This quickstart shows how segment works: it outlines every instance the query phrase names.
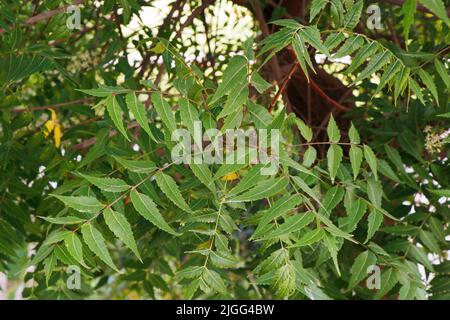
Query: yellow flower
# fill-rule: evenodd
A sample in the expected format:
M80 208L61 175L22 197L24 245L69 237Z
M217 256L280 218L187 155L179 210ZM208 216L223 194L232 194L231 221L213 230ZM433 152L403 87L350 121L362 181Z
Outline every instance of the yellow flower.
M51 109L49 109L51 113L51 119L47 121L44 125L44 128L43 133L45 138L49 138L48 137L53 131L54 142L56 147L59 148L61 143L61 138L62 134L61 127L58 120L55 110Z
M230 173L226 175L221 178L222 181L233 181L239 178L238 174L235 172L231 172L233 173Z

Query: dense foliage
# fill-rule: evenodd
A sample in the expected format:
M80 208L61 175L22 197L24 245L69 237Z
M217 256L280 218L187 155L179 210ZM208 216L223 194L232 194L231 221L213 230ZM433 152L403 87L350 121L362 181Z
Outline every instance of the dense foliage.
M67 20L77 18L65 9L72 1L0 1L0 271L12 281L25 283L24 297L34 299L114 298L365 299L448 299L450 292L448 250L450 208L449 139L449 61L450 20L443 0L380 1L379 5L382 30L366 26L368 2L349 0L297 1L309 9L301 13L273 1L169 1L159 27L146 27L139 17L145 7L157 6L159 1L131 0L73 1L81 10L81 29L68 29ZM208 147L196 138L196 120L206 129L217 129L213 142L228 129L280 129L279 169L271 175L262 174L265 163L254 164L247 152L244 162L235 164L175 163L170 155L177 144L171 137L177 128L185 128L199 149ZM300 79L331 107L317 122L300 112L292 94L309 95L311 91L295 92L290 84ZM230 38L218 31L215 13L235 24L251 15L254 25L247 26L252 36ZM334 77L345 90L345 96L334 99L319 77L325 73ZM74 272L80 270L81 288L67 286ZM380 287L372 288L366 279L380 270ZM273 76L280 61L289 61L287 68L278 68L282 79ZM311 104L309 114L316 114L319 105ZM134 21L139 27L132 30L124 28ZM267 148L276 137L267 137Z

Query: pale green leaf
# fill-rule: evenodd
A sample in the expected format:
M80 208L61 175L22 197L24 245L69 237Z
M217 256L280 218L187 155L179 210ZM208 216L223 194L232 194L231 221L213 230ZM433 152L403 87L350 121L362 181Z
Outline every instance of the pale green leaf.
M141 257L136 244L131 226L123 214L112 210L110 207L104 210L103 214L105 221L109 228L114 234L117 237L129 248L133 251L133 252L138 258L138 259L142 261Z
M100 189L104 191L116 193L122 192L128 190L130 187L126 182L120 179L112 178L107 177L105 178L96 177L80 173L80 177L81 176L88 181Z
M74 209L80 212L96 213L103 209L104 205L97 200L97 199L93 197L79 196L71 196L51 195L54 197L63 202L66 206Z
M106 98L106 108L110 117L118 131L129 141L130 141L126 133L126 130L123 123L123 112L121 108L118 103L117 99L115 95L111 95Z
M173 230L164 219L159 211L157 207L151 198L144 194L138 193L137 191L133 190L130 195L131 195L131 201L133 205L137 212L147 220L160 229L173 235L178 236L181 235Z
M164 172L158 172L155 176L157 184L162 191L168 198L172 202L181 209L187 212L193 212L182 196L180 191L176 183L172 177L163 173Z
M92 252L97 256L104 262L113 269L118 272L118 270L113 261L110 255L106 246L105 240L103 236L91 223L87 223L82 226L81 231L84 241Z

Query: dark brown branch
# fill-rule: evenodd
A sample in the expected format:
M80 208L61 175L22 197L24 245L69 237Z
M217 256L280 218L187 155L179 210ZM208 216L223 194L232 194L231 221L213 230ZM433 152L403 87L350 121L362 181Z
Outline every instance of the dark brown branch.
M270 114L273 110L279 98L284 92L289 82L293 75L296 71L298 67L298 61L291 66L291 67L286 77L282 83L278 91L273 99L271 104L269 107L268 111Z

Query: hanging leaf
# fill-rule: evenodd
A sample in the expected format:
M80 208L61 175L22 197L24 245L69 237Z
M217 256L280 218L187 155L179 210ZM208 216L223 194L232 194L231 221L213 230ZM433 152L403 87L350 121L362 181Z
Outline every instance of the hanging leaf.
M137 212L147 220L153 224L160 229L169 233L178 237L180 234L173 230L167 223L162 216L155 204L151 199L151 198L134 190L130 194L133 205Z
M167 175L162 172L158 172L155 176L157 184L162 191L168 198L172 202L181 209L187 212L192 212L191 208L188 205L182 196L176 183L173 178Z
M279 193L284 191L288 184L288 181L284 178L278 178L276 179L270 179L266 181L259 182L256 186L244 193L235 197L231 197L227 202L243 202L254 201L273 196Z
M328 123L327 130L328 138L329 136L329 141L333 143L338 143L340 140L341 136L339 128L338 128L335 120L334 119L333 115L330 115L330 119Z
M105 221L109 228L114 234L117 237L129 248L133 251L133 252L138 258L138 259L142 261L142 259L138 250L131 227L131 226L123 214L117 212L112 210L110 207L104 210L103 214Z
M163 98L162 94L158 92L154 92L151 97L153 105L161 118L162 121L165 126L169 131L171 133L173 133L176 129L176 122L175 117L172 111L172 109L168 102Z
M215 194L216 190L213 180L212 174L208 167L208 165L204 164L190 164L189 166L196 177L209 189Z
M310 211L305 213L299 213L294 215L287 218L284 223L279 226L276 230L267 235L263 236L264 239L278 238L293 232L296 232L302 229L309 224L314 220L314 215Z
M374 176L375 180L378 180L377 167L377 160L375 154L372 150L368 145L364 145L364 157L369 165L370 169L371 169Z
M124 137L129 141L130 141L126 133L126 130L123 123L123 112L121 108L118 103L117 99L115 95L109 95L106 99L106 108L110 117L113 122L115 126Z
M80 173L80 177L81 176L88 181L100 189L104 191L118 193L118 192L122 192L128 190L130 187L127 183L120 179L110 178L101 178L88 175Z
M292 247L301 247L311 245L323 239L325 235L325 231L323 229L319 228L311 231L309 231L300 238Z
M322 42L320 34L320 32L316 26L307 26L299 30L299 33L300 37L310 44L312 46L328 57L330 57L330 54L327 48Z
M361 253L355 260L352 266L351 271L351 275L348 287L348 291L352 289L368 275L367 272L368 267L375 265L377 259L375 255L370 251L368 250Z
M139 100L135 93L130 92L126 96L126 103L131 112L134 116L139 125L140 125L153 141L157 141L152 132L149 126L149 121L146 112L144 104L140 101Z
M66 235L64 241L67 250L74 259L81 265L87 268L87 266L85 263L83 256L82 242L81 241L75 232L71 232L67 234Z
M147 174L155 171L158 169L154 163L150 161L138 160L129 160L117 157L114 157L114 159L128 170L132 172L139 173L143 173Z
M436 102L439 107L439 99L437 89L433 80L429 73L428 73L422 69L419 69L418 73L421 79L424 84L430 91L436 101Z
M372 238L375 233L380 227L383 221L384 217L382 213L380 213L377 209L373 209L375 210L372 210L368 218L368 226L367 237L365 241L366 244L371 238Z
M79 196L71 196L51 195L54 197L63 202L66 206L74 209L80 212L96 213L103 209L104 205L97 200L97 199L93 197Z
M81 231L84 241L92 252L97 256L110 267L116 271L119 272L117 268L112 260L110 255L106 246L105 240L102 234L90 223L87 223L82 226Z
M209 105L212 105L225 95L233 91L237 88L241 88L246 85L247 73L247 66L248 60L244 57L239 55L234 57L229 61L228 66L224 73L222 81L219 85L212 98L209 102Z
M334 184L334 181L343 158L343 151L342 149L339 145L333 144L329 147L327 154L327 161L329 174L332 181Z
M328 2L327 0L313 0L311 3L310 11L310 15L309 22L311 22L317 15L317 14L323 10Z

